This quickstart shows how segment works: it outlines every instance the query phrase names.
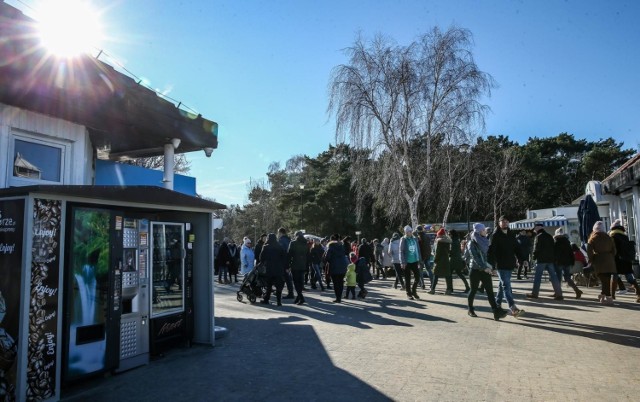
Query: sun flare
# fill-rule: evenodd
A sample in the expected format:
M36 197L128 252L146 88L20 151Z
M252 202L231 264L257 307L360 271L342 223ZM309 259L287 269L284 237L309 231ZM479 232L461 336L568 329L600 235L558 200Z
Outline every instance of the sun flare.
M99 46L102 39L102 30L99 13L93 9L87 1L77 0L49 0L42 3L38 10L37 20L40 40L43 46L52 54L61 57L72 57L89 52L94 48Z

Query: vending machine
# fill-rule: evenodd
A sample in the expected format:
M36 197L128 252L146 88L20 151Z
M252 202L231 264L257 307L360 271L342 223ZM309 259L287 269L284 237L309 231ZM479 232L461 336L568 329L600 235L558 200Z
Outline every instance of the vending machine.
M150 314L151 322L150 332L151 354L159 353L165 346L178 342L189 342L192 336L193 299L192 284L192 267L193 255L192 242L189 223L163 222L151 222L151 248L150 252L151 258L150 270L151 306Z
M123 258L122 281L122 308L120 322L120 357L117 371L123 371L149 363L149 280L148 272L149 250L149 221L145 219L138 219L124 218L123 233L123 243L122 254Z
M65 333L63 364L63 381L67 383L92 375L110 371L123 371L149 362L149 311L150 307L149 276L149 219L129 218L121 211L78 206L71 206L70 211L70 229L67 239L69 246L65 277L66 284L64 325Z
M122 240L123 215L113 210L79 206L70 207L67 237L68 251L65 267L65 293L63 353L63 382L74 381L90 375L115 369L119 363L118 357L122 306L122 273L123 269Z

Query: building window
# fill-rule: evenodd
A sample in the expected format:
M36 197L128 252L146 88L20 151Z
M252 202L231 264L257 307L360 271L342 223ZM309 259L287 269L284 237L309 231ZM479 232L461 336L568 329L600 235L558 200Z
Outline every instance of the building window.
M12 143L12 157L10 161L9 186L18 186L38 184L64 184L66 155L69 147L66 142L51 140L44 140L31 137L14 135Z

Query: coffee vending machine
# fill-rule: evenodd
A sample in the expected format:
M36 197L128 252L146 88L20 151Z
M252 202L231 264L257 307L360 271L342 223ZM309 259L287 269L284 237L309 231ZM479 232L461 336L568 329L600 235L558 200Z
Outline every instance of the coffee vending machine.
M124 217L122 253L123 257L122 284L122 308L120 322L120 342L119 365L116 371L123 371L149 363L149 273L148 269L149 263L149 221L145 219L133 219Z

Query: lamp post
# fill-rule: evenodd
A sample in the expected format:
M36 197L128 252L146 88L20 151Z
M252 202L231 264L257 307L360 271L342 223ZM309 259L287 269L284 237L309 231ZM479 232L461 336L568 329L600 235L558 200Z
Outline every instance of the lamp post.
M300 230L302 230L303 226L303 191L305 187L305 185L304 184L300 184L299 187L301 191L300 192Z
M356 231L355 233L357 237L357 243L360 244L360 236L362 232L360 231Z

